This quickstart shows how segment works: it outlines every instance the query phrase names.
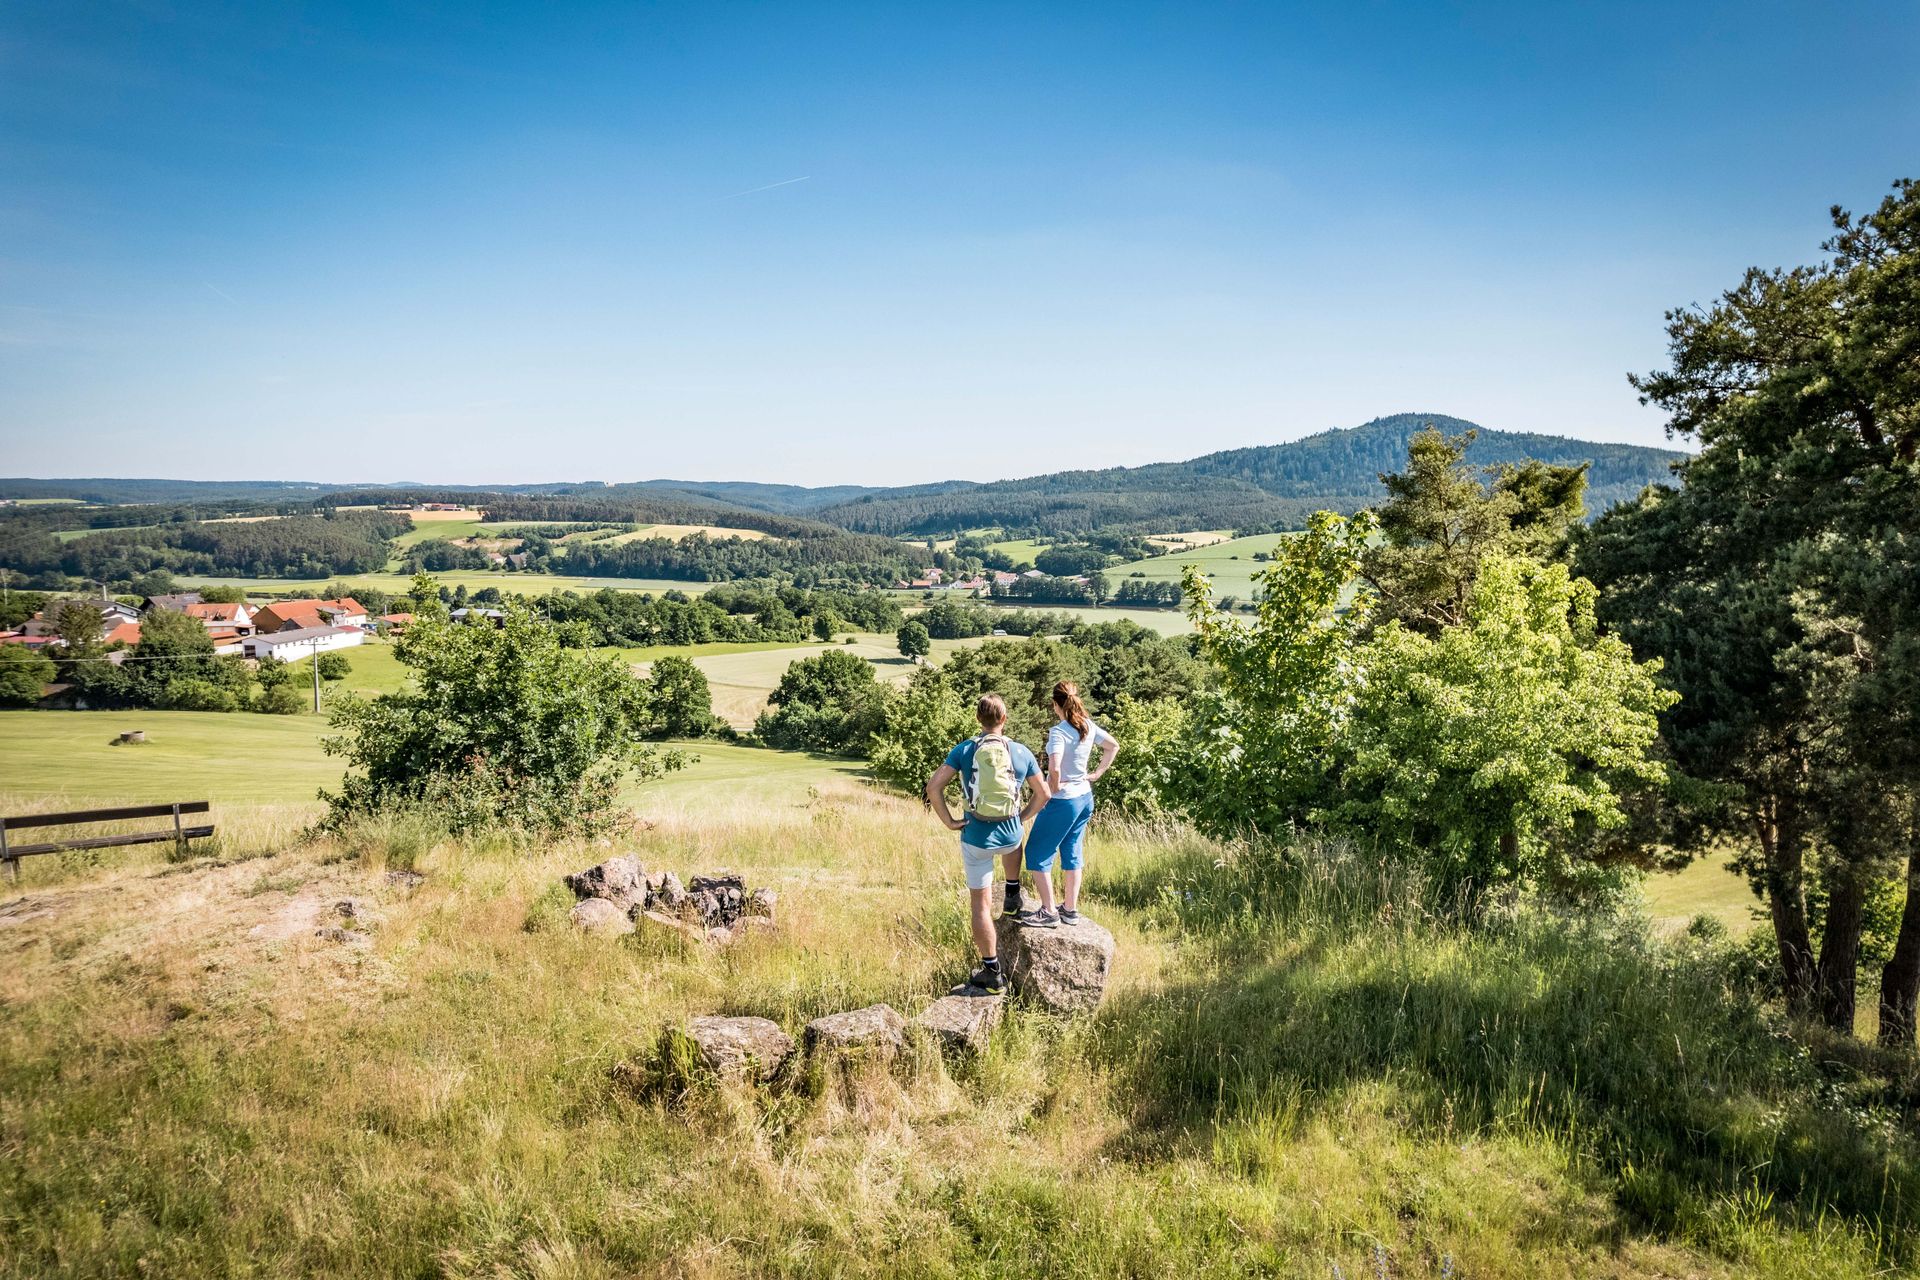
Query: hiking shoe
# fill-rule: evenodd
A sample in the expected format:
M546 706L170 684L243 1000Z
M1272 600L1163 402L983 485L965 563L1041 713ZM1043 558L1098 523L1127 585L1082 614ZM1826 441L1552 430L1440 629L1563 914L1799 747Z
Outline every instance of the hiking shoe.
M1060 920L1053 912L1037 908L1031 911L1021 913L1015 918L1022 926L1032 928L1052 928L1059 924Z
M1061 908L1058 913L1060 923L1067 926L1077 926L1081 921L1081 916L1078 911Z
M964 987L955 990L953 994L982 996L1003 994L1006 989L1007 981L1003 967L988 968L983 966L971 973Z
M1005 889L1002 915L1016 917L1022 913L1022 895L1019 887Z

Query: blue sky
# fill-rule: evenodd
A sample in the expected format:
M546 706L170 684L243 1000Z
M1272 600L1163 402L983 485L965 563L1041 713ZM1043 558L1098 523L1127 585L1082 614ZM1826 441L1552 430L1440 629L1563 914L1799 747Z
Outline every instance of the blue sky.
M1638 405L1623 375L1661 361L1663 310L1710 297L1748 266L1813 258L1832 202L1865 207L1920 162L1920 7L1911 4L756 5L29 3L0 10L0 474L483 482L657 477L888 483L1154 461L1284 439L1397 411L1449 412L1496 427L1663 443L1660 418Z

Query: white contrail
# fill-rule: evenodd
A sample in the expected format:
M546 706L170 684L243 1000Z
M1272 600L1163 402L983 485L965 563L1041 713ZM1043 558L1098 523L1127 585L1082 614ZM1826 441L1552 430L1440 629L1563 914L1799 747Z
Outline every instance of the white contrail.
M722 198L732 199L810 180L811 175L807 175L777 182L735 193Z
M233 305L238 306L238 302L229 294L208 282L203 281L203 286L216 295L221 297Z

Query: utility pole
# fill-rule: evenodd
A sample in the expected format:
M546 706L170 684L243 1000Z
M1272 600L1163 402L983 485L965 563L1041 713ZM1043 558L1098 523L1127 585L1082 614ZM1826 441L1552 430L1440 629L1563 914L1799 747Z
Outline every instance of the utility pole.
M311 642L314 650L311 660L313 689L314 712L317 716L320 712L320 674L318 668L318 664L320 637L315 637Z

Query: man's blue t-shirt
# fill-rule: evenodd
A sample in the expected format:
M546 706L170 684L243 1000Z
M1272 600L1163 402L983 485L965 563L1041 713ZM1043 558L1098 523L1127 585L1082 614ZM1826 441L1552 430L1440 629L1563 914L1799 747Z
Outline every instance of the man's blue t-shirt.
M968 812L965 827L961 834L962 843L978 849L992 850L1019 846L1023 840L1023 828L1018 815L997 821L979 818ZM971 793L974 779L974 760L979 741L976 737L957 744L947 755L945 764L960 773L963 787ZM1009 753L1017 784L1022 784L1040 774L1036 759L1028 747L1008 739Z

